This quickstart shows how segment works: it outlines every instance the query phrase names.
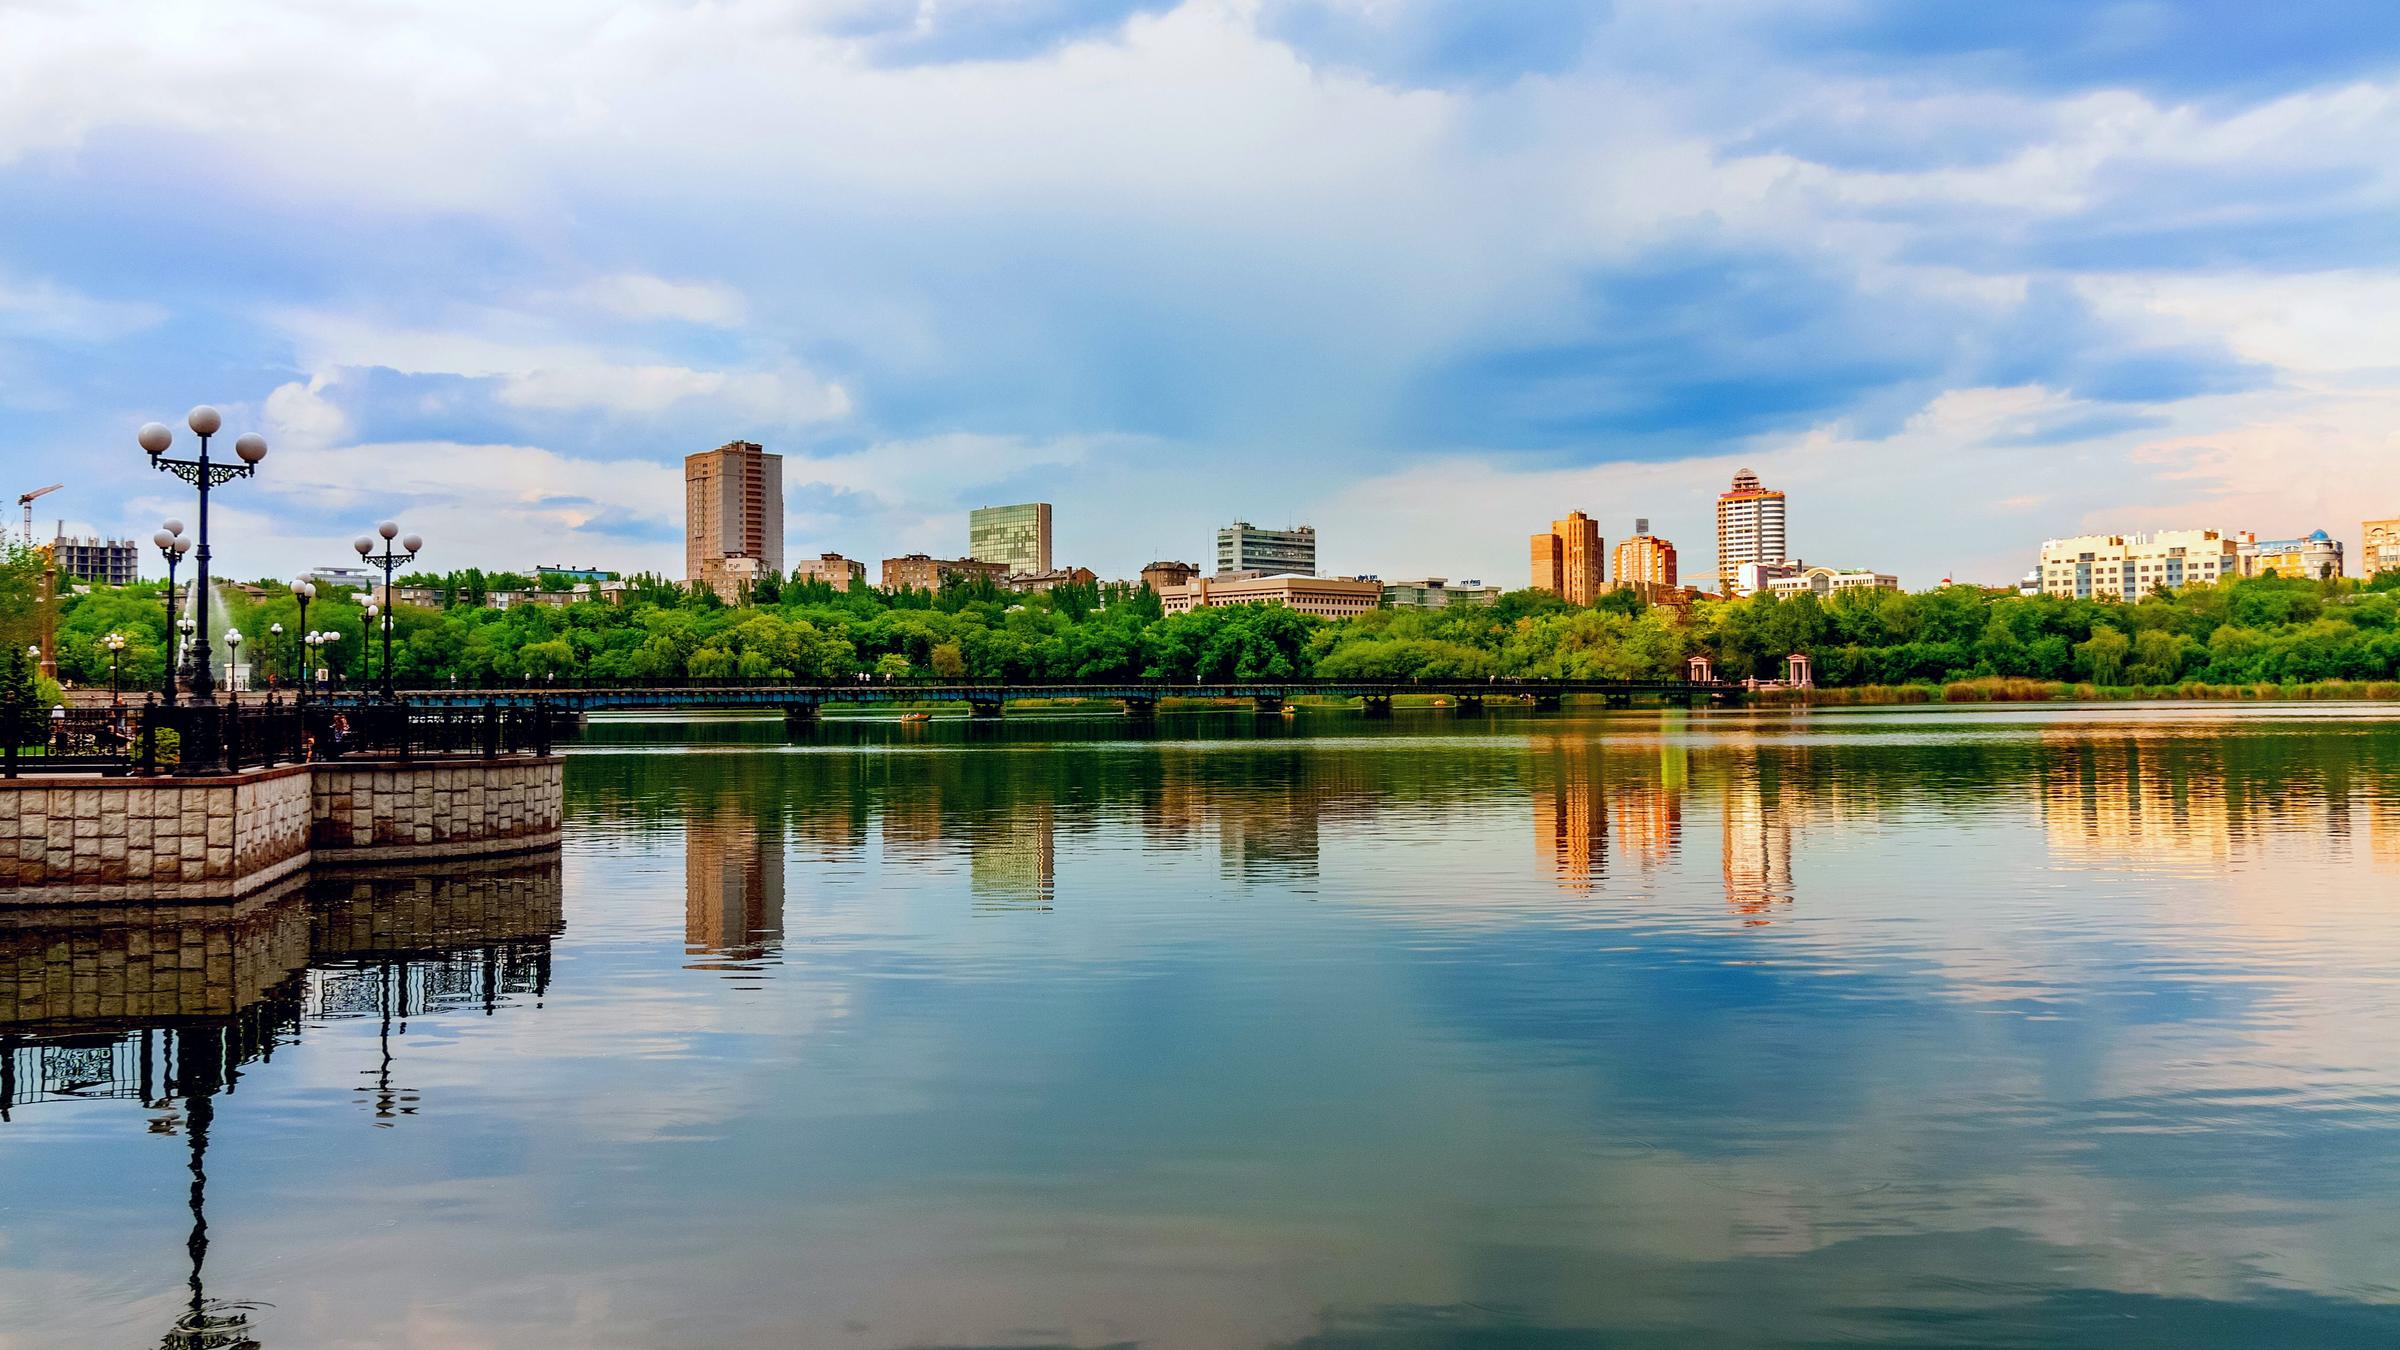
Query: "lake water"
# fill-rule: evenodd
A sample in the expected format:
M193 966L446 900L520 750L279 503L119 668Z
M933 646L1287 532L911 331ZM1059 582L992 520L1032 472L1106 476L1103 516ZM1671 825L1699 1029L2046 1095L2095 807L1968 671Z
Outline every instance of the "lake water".
M0 921L0 1347L156 1346L196 1295L266 1347L1035 1346L2345 1346L2400 1343L2400 710L2381 706L2141 708L1251 717L829 723L789 745L779 723L603 724L569 752L567 837L558 855L495 865L325 877L229 911L138 912L97 936L19 912Z

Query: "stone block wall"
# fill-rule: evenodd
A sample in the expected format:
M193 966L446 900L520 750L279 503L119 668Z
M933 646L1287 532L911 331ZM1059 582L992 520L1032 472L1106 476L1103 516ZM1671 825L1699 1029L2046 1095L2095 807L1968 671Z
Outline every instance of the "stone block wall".
M235 899L299 872L313 860L365 862L503 854L555 845L560 837L563 761L555 757L514 757L491 760L351 761L282 767L207 778L0 778L0 906Z
M184 779L0 779L0 898L12 891L40 891L42 903L73 903L89 899L224 899L256 889L297 870L307 862L312 805L309 767L292 766L218 778Z
M337 761L314 766L312 850L319 858L354 854L371 860L466 856L554 844L559 836L563 800L561 759L526 757L454 762Z

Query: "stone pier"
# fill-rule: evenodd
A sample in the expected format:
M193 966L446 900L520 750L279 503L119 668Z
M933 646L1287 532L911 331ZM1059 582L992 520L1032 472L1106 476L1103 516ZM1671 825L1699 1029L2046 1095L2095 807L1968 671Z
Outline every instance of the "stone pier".
M495 855L556 845L560 836L562 760L548 756L512 756L493 759L345 760L202 777L110 778L59 777L0 780L0 905L83 905L133 902L236 899L256 892L317 863Z

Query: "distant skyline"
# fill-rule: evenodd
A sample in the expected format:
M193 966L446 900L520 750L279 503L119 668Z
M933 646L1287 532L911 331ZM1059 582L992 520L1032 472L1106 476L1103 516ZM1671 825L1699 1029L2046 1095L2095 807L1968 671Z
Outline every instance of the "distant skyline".
M1500 6L1420 0L834 0L585 6L195 7L131 1L0 9L0 412L0 498L63 479L35 516L142 539L192 499L144 463L133 429L207 401L275 446L260 476L214 498L219 575L245 577L343 561L362 526L389 517L426 536L425 568L573 562L680 573L684 455L744 439L784 456L789 557L963 553L973 505L1054 502L1057 561L1124 578L1154 558L1200 559L1226 522L1315 525L1326 572L1524 581L1527 532L1581 509L1613 540L1646 516L1695 578L1713 565L1715 496L1744 464L1790 495L1790 552L1813 563L2008 583L2049 536L2178 527L2337 536L2361 559L2361 520L2400 516L2400 32L2385 0L2265 7L2242 0L2018 0L1988 7L1887 0Z

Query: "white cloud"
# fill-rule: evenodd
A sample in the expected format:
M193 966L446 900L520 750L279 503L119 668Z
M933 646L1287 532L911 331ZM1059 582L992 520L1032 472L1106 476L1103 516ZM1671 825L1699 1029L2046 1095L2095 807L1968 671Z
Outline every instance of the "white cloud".
M748 307L742 294L733 287L717 282L676 282L641 273L624 273L592 280L559 295L558 300L620 318L639 321L664 320L729 328L742 325Z
M168 316L167 309L154 303L99 300L52 281L15 279L0 273L0 334L81 343L101 342L135 334L163 323Z

